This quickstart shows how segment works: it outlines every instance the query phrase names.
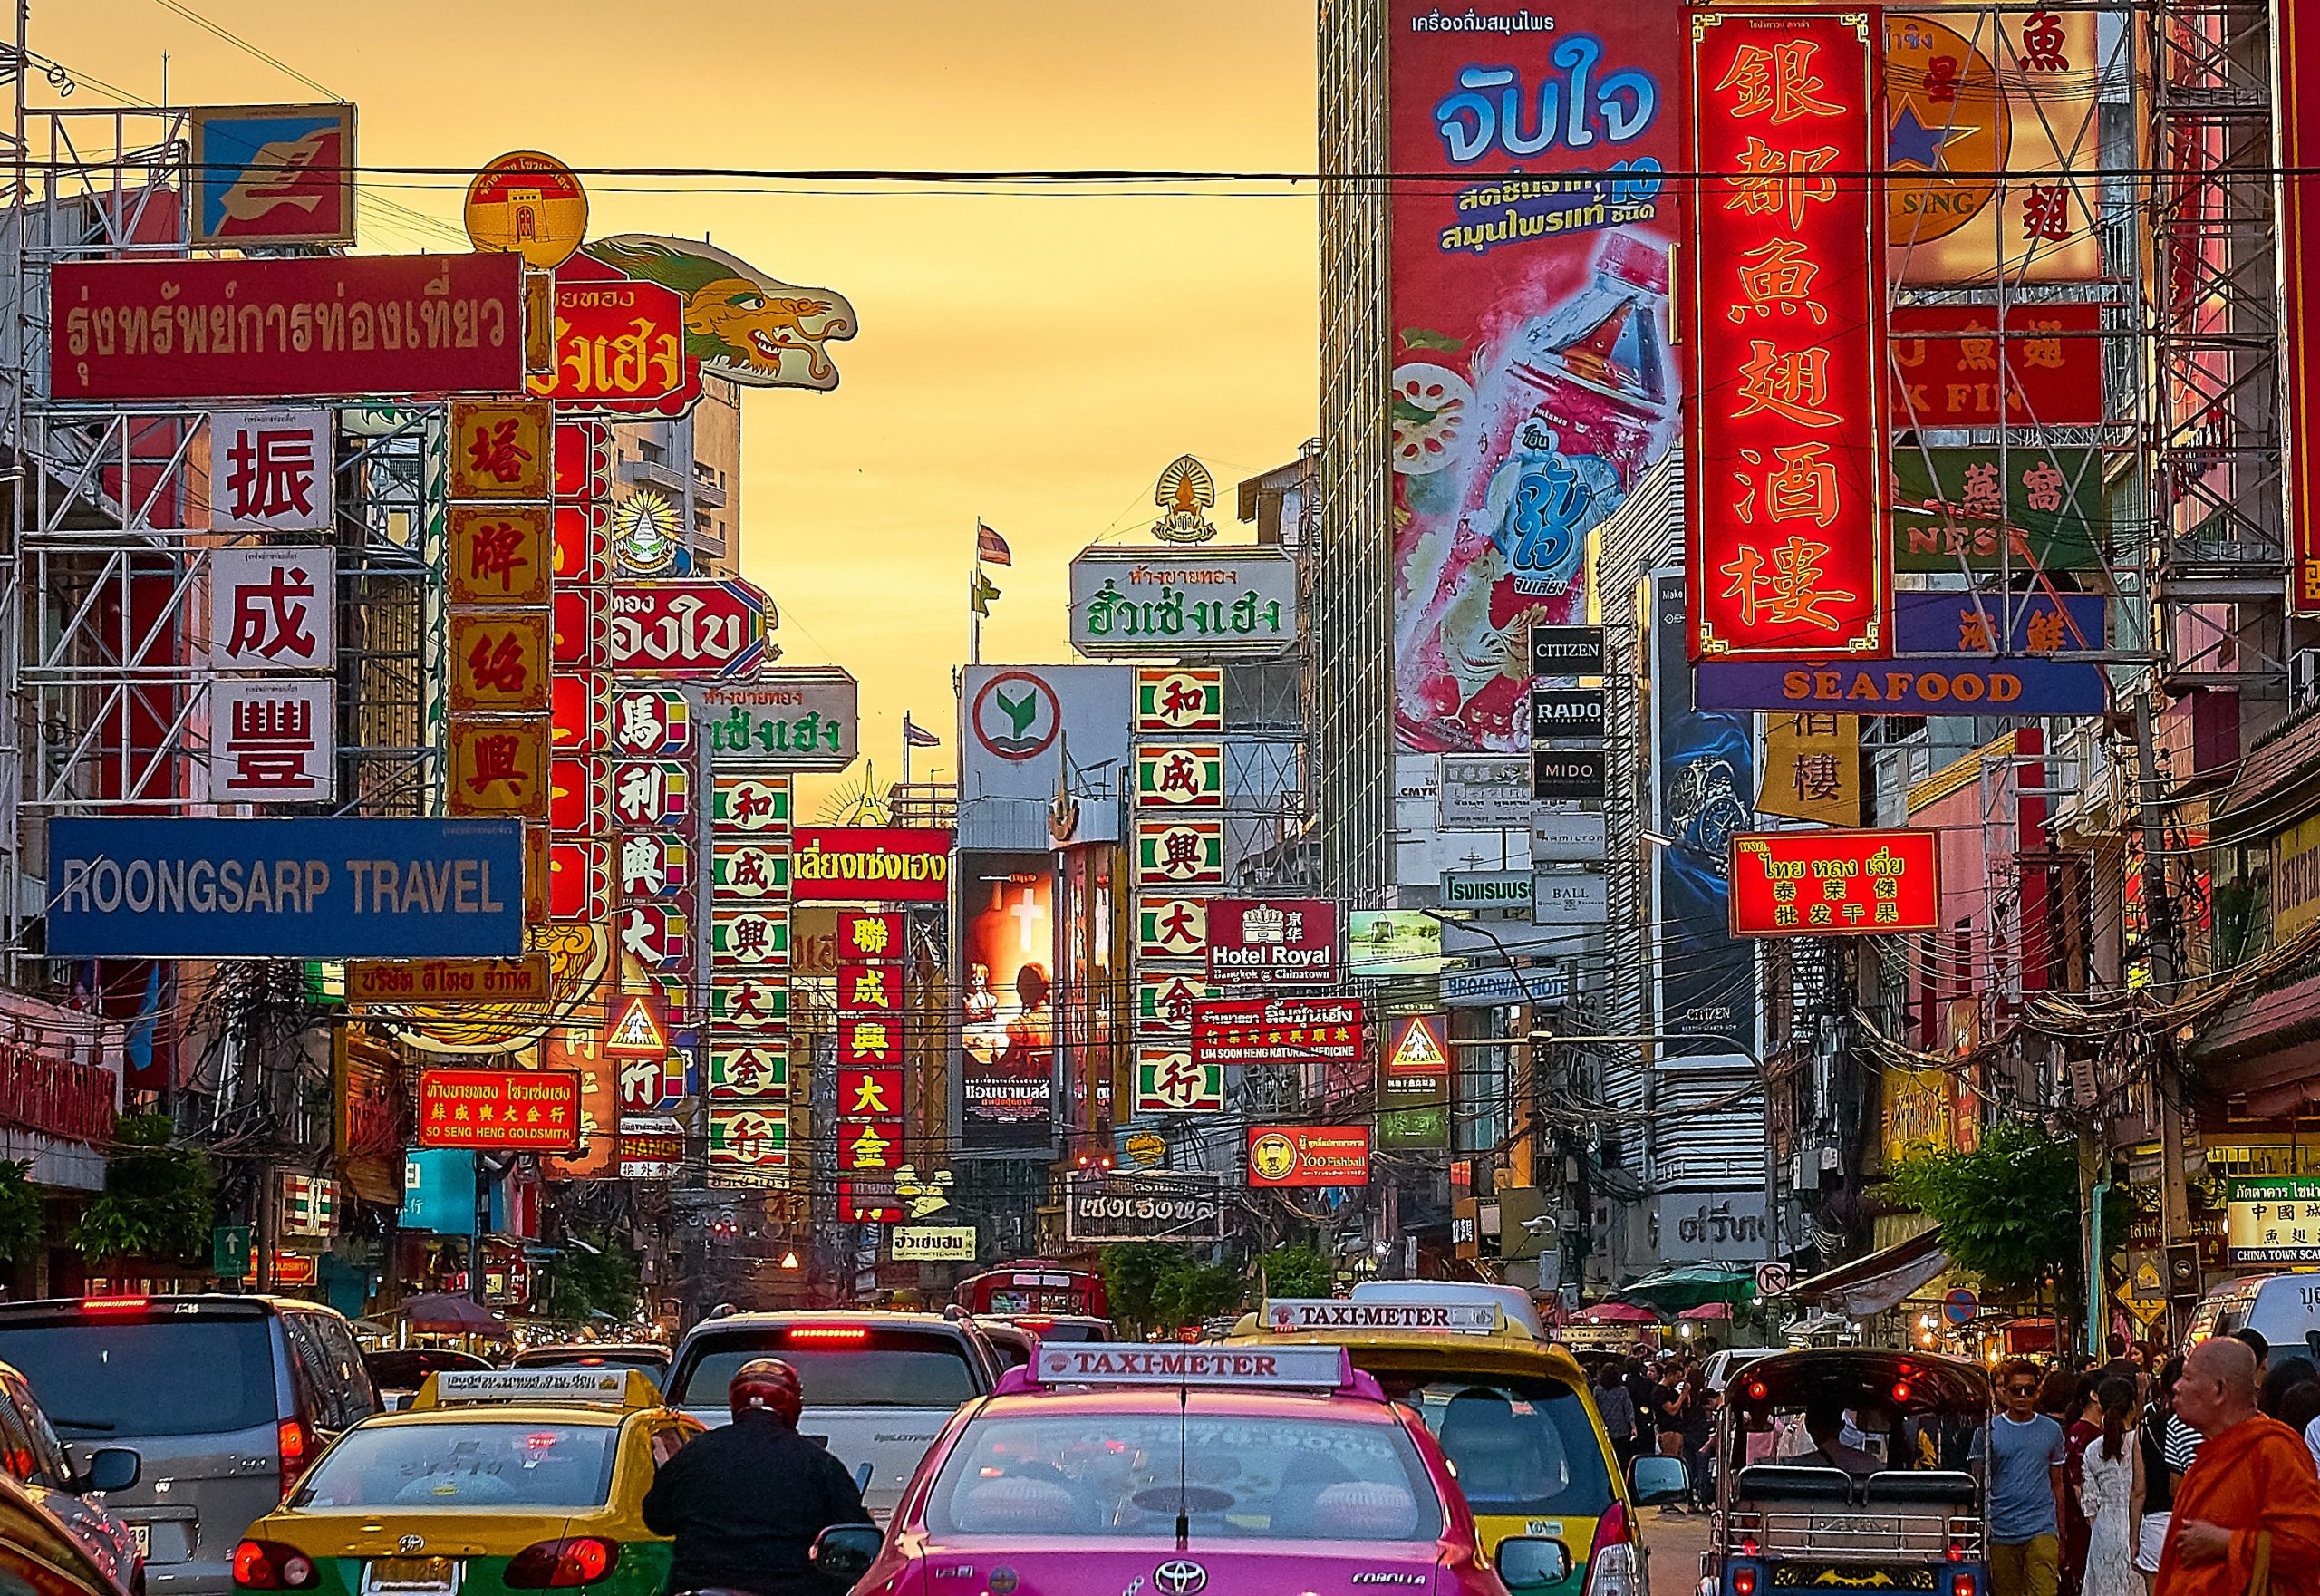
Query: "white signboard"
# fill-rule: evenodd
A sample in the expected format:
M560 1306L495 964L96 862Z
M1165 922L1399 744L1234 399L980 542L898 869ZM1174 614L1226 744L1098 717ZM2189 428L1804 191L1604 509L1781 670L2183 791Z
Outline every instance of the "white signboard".
M331 670L336 666L334 551L324 545L219 549L209 556L210 608L210 663L219 669L244 671Z
M1126 665L970 665L962 672L957 749L961 775L956 846L963 851L1048 851L1056 846L1052 829L1059 786L1068 797L1072 841L1082 843L1118 840L1120 786L1134 779L1128 761L1134 671Z
M1438 799L1440 826L1445 829L1519 829L1530 825L1535 804L1532 792L1532 774L1528 759L1520 755L1445 755L1441 756Z
M210 527L215 531L300 531L329 528L334 521L333 432L330 411L320 409L212 411L211 415Z
M1604 815L1538 808L1530 817L1532 864L1540 865L1561 863L1598 863L1606 857L1606 822Z
M890 1255L893 1262L973 1262L977 1255L977 1232L974 1226L917 1225L899 1224L890 1228Z
M1533 924L1542 926L1600 925L1608 923L1607 879L1603 875L1585 870L1547 870L1534 873L1532 913Z
M1264 1327L1274 1331L1346 1330L1421 1330L1489 1333L1498 1329L1499 1310L1494 1304L1477 1302L1445 1303L1399 1303L1328 1299L1267 1299L1262 1311Z
M219 679L212 689L209 756L210 799L214 802L317 802L333 800L335 793L335 680L331 678Z
M1194 661L1221 654L1277 654L1294 643L1298 635L1296 566L1289 557L1272 549L1203 547L1196 549L1093 547L1081 551L1069 566L1069 640L1075 651L1092 658L1163 655Z

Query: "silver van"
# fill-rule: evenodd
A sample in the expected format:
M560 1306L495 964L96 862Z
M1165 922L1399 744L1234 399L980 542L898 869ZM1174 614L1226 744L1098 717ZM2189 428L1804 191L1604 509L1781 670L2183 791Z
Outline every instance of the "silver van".
M2320 1270L2300 1270L2246 1277L2212 1287L2194 1311L2184 1342L2184 1349L2210 1337L2252 1328L2276 1353L2285 1348L2320 1360Z
M820 1442L851 1471L870 1470L863 1493L865 1507L883 1523L943 1425L960 1406L991 1392L1002 1363L970 1320L930 1314L884 1311L740 1312L704 1321L687 1333L677 1349L665 1388L669 1403L711 1427L730 1422L730 1381L743 1364L759 1357L778 1357L796 1368L802 1388L801 1433Z
M225 1596L233 1590L231 1554L252 1521L275 1509L325 1444L378 1407L352 1328L336 1311L308 1301L250 1296L97 1297L0 1303L0 1360L21 1370L59 1435L82 1447L132 1447L141 1457L141 1475L131 1488L108 1493L107 1504L136 1540L151 1596Z

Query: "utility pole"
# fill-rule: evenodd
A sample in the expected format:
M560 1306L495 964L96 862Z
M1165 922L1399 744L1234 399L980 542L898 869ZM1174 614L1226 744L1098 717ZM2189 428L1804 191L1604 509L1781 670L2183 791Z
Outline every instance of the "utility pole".
M2174 997L2180 974L2175 962L2175 926L2160 845L2165 834L2161 812L2165 790L2158 765L2153 728L2154 682L2149 676L2133 701L2137 763L2137 827L2141 840L2145 953L2151 963L2152 997L2162 1004ZM2197 1295L2199 1282L2195 1269L2187 1281L2177 1277L2178 1249L2190 1242L2183 1116L2188 1110L2170 1034L2156 1030L2148 1038L2152 1070L2151 1106L2159 1120L2161 1144L2162 1238L2170 1297L2180 1299Z

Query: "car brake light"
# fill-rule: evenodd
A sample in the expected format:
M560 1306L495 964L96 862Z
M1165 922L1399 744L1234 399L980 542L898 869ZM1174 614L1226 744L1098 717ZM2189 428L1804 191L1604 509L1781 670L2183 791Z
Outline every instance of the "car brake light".
M1049 1316L1018 1316L1013 1322L1022 1327L1034 1330L1051 1329L1055 1321L1053 1318Z
M83 1311L102 1312L108 1311L133 1311L150 1307L150 1298L143 1296L121 1296L118 1297L92 1297L82 1299L80 1305Z
M310 1443L304 1425L299 1418L290 1417L280 1421L277 1430L281 1492L285 1500L290 1494L309 1461Z
M271 1542L246 1539L239 1543L233 1554L233 1578L237 1587L254 1590L286 1590L312 1588L316 1582L316 1571L312 1560L295 1549Z
M502 1577L502 1583L511 1589L572 1588L594 1583L606 1577L617 1562L618 1544L595 1537L575 1537L535 1543L509 1560Z
M1751 1400L1762 1402L1768 1394L1768 1388L1764 1381L1757 1380L1749 1383L1746 1390Z
M792 1326L785 1331L785 1340L794 1342L865 1342L871 1333L866 1326Z
M1735 1596L1754 1596L1757 1587L1757 1572L1754 1567L1743 1565L1735 1568L1733 1572L1732 1586Z
M1952 1584L1952 1596L1975 1596L1975 1580L1972 1573L1961 1571L1953 1574Z
M1599 1517L1584 1588L1585 1596L1642 1596L1638 1561L1632 1537L1633 1526L1624 1504L1615 1502Z

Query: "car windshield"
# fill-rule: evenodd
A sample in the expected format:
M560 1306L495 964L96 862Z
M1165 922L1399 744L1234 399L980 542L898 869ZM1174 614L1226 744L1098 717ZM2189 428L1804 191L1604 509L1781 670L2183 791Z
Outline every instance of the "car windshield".
M1416 1407L1457 1469L1460 1485L1477 1514L1594 1516L1605 1512L1612 1500L1610 1479L1593 1423L1577 1391L1558 1380L1543 1378L1398 1379L1386 1373L1379 1378L1388 1393Z
M1055 1536L1172 1541L1180 1508L1188 1519L1193 1544L1222 1540L1431 1541L1441 1531L1442 1506L1408 1438L1396 1424L1348 1422L1270 1413L1259 1417L1202 1416L1196 1407L1181 1422L1177 1413L1084 1412L985 1417L970 1425L945 1464L926 1506L929 1529L934 1535Z
M508 1507L580 1508L603 1505L609 1494L618 1427L517 1421L368 1425L351 1430L324 1456L292 1502L293 1506L318 1509Z
M255 1314L227 1319L109 1320L77 1314L68 1320L0 1327L0 1359L24 1372L55 1428L70 1438L140 1437L223 1433L273 1424L277 1417L272 1340L266 1318ZM184 1378L189 1369L202 1372L198 1380Z
M724 1406L730 1380L742 1365L757 1358L778 1357L798 1370L806 1407L876 1407L953 1408L981 1393L963 1343L944 1336L880 1331L858 1340L800 1341L778 1330L705 1345L679 1377L671 1399L685 1406Z

